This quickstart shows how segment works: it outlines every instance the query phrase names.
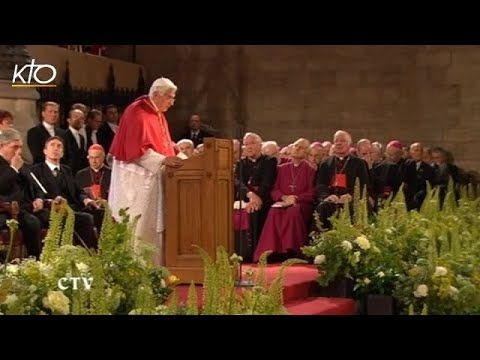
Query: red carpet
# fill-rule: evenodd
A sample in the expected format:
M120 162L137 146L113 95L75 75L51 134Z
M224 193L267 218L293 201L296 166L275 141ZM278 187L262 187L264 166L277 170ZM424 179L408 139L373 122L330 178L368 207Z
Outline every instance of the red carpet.
M355 315L355 303L352 299L335 298L313 297L318 272L315 266L311 265L294 265L287 268L284 280L284 304L289 314L294 315ZM269 264L266 270L267 283L273 281L280 268L280 264ZM177 288L179 298L181 302L186 301L188 292L188 285L179 285ZM197 296L199 303L202 298L202 286L197 286ZM244 273L249 268L255 269L257 265L244 265L242 269Z

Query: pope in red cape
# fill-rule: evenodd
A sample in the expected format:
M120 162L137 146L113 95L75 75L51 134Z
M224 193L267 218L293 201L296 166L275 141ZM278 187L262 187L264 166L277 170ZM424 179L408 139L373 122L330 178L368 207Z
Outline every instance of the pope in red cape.
M164 212L164 192L162 179L164 166L179 168L182 164L182 160L176 156L172 142L167 121L164 114L174 103L177 87L171 80L164 78L158 78L152 85L148 94L140 97L127 107L122 116L119 127L115 135L110 151L112 158L112 177L109 195L109 203L114 217L118 219L120 210L128 208L128 213L132 219L140 215L136 230L134 244L135 251L142 252L148 248L153 251L152 261L157 265L164 265L163 252Z

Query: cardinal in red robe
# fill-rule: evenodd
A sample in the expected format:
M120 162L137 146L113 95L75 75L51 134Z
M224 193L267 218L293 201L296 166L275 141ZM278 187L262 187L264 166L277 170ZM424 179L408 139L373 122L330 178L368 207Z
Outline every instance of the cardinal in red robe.
M271 192L271 196L274 203L269 212L254 254L255 263L265 251L272 251L277 255L296 256L300 254L300 248L305 245L308 239L308 229L312 217L315 194L315 170L306 160L310 145L307 139L299 139L294 143L291 155L291 161L278 166L276 182Z
M113 160L112 165L112 176L108 202L111 207L113 216L119 220L119 210L128 208L128 213L131 219L140 216L136 229L134 243L135 250L142 252L148 248L153 248L154 252L152 260L156 265L164 265L163 254L164 209L163 166L178 167L183 164L182 160L176 156L169 131L169 127L164 114L173 104L177 88L170 79L160 78L153 83L148 96L142 96L129 105L123 115L113 141L110 151Z

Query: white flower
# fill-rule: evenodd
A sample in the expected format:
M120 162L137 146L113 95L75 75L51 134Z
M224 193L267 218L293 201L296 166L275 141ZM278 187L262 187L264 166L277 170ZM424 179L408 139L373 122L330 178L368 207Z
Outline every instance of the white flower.
M18 273L19 269L19 266L14 264L8 264L6 270L9 273L14 275Z
M29 291L31 292L35 292L37 289L38 288L34 285L30 285L29 287Z
M352 254L354 255L354 259L355 263L358 263L360 260L360 251L356 251Z
M385 233L389 235L393 234L393 232L392 228L389 228L385 230Z
M360 247L360 248L364 250L368 250L370 247L370 243L368 239L363 235L358 237L353 241Z
M40 272L45 273L49 273L52 269L51 265L43 263L44 262L39 262L39 268Z
M163 288L167 287L166 283L164 279L161 279L160 284L161 282L161 287Z
M377 273L377 277L382 278L386 275L383 273L385 272L381 271Z
M43 298L43 305L53 311L63 315L68 315L70 311L70 299L61 291L48 291L47 296Z
M5 301L2 303L7 305L7 306L14 303L18 300L18 298L16 294L9 294L8 296L7 294Z
M110 288L107 288L105 292L106 292L106 295L107 297L111 297L113 292L114 291Z
M415 297L420 298L420 297L424 297L428 296L428 286L424 284L422 284L417 287L417 288L413 293Z
M434 276L446 276L448 272L446 268L445 267L437 266L435 270Z
M452 297L458 294L459 290L455 287L454 286L450 286L449 288L449 292Z
M346 240L344 240L341 244L342 248L348 251L352 250L352 245L350 241Z
M366 278L362 281L367 285L372 281L368 278Z
M232 256L231 254L230 261L235 262L241 262L243 261L243 257L238 255L235 252Z
M317 255L314 260L314 264L319 265L325 262L326 260L326 256L323 254L319 255Z
M83 274L88 273L90 269L88 265L82 262L78 263L76 263L76 268Z

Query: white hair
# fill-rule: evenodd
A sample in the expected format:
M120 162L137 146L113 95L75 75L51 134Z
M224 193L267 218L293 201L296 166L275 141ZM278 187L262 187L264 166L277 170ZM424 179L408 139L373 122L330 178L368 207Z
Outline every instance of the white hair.
M342 136L346 137L349 144L351 145L352 141L352 137L351 137L350 133L347 132L343 130L338 130L334 135L334 142L337 137Z
M244 135L243 139L244 141L249 137L254 138L256 142L260 144L262 143L262 139L261 138L258 134L252 132L248 132Z
M277 148L279 151L279 147L276 141L264 141L262 145L262 149L263 149L270 146Z
M11 142L21 140L21 135L19 131L15 129L11 128L7 128L9 129L1 130L0 133L0 145L6 144Z
M178 141L176 145L179 146L183 144L187 144L191 146L192 146L193 149L194 145L194 144L192 140L188 139L182 139Z
M166 93L170 91L177 91L178 88L170 79L161 77L163 78L159 78L154 81L150 88L149 95L151 97L156 93L160 93L158 94L163 95Z

